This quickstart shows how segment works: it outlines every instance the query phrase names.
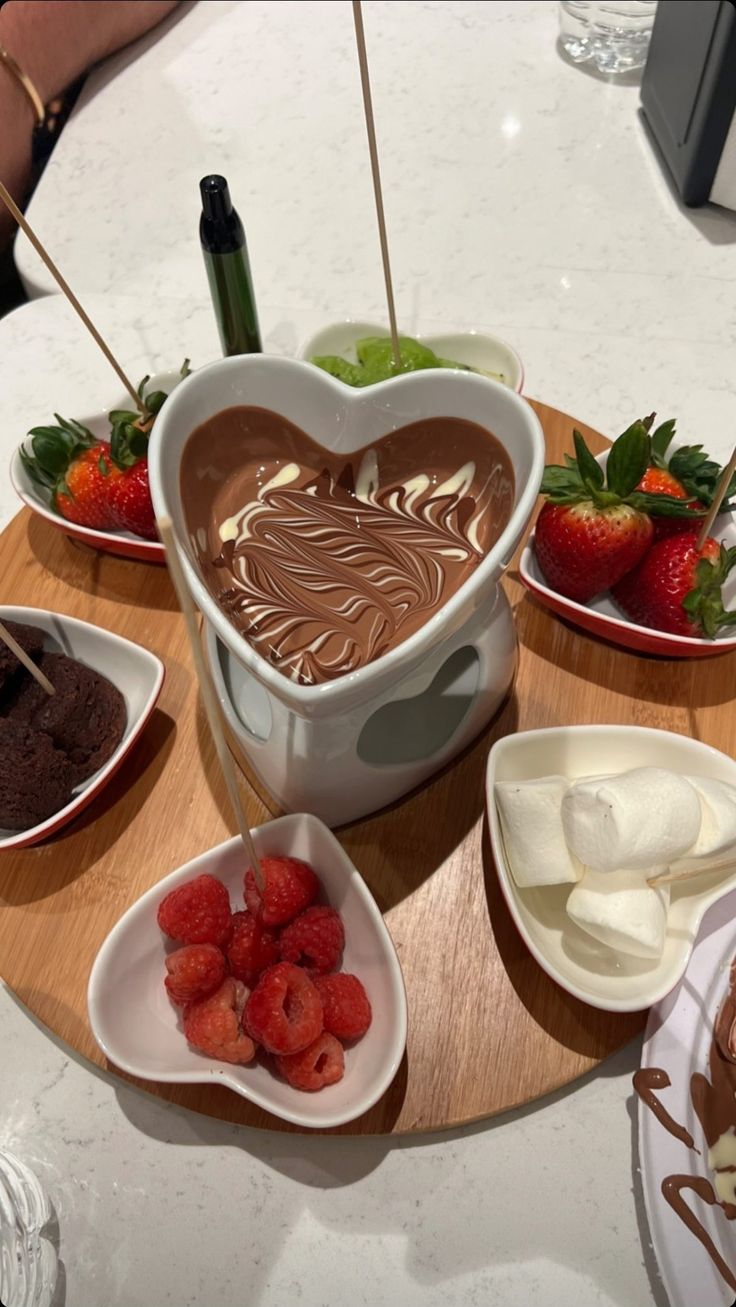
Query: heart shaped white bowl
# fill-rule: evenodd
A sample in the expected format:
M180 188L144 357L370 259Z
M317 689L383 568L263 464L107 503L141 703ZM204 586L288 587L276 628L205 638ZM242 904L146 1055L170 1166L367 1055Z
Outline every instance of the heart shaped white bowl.
M499 337L474 330L451 332L438 332L414 337L434 351L438 356L494 376L516 392L521 394L524 378L524 371L521 359L515 350ZM310 361L316 356L337 355L353 363L357 361L356 343L367 336L388 337L386 327L363 321L346 320L328 325L309 337L300 348L298 357Z
M646 961L608 949L575 926L564 910L571 885L518 889L508 866L494 795L494 782L524 780L557 773L573 780L645 766L666 768L682 774L712 777L736 786L736 761L700 741L667 731L616 725L594 725L533 730L504 737L493 745L488 759L486 785L488 818L493 854L501 889L519 932L537 961L552 979L577 998L606 1011L633 1012L653 1006L676 985L685 972L705 910L736 886L736 872L716 871L672 887L664 955L657 961Z
M33 608L2 606L0 610L0 620L23 623L41 628L46 634L44 648L74 658L110 679L123 695L127 713L127 723L120 743L106 764L75 790L69 803L42 823L21 832L0 830L0 850L25 847L46 839L75 818L97 795L117 771L134 745L155 707L164 680L165 670L160 659L145 648L107 630L65 615Z
M149 450L150 484L156 514L169 514L195 602L230 651L270 691L302 716L334 715L392 688L400 677L415 671L425 657L491 604L498 580L514 552L535 503L544 463L544 439L539 421L530 406L506 386L477 375L439 370L410 374L356 392L307 363L262 354L226 358L200 369L167 401L153 429ZM259 655L238 632L202 581L193 557L181 500L179 476L182 451L193 429L225 408L244 404L261 406L279 413L329 448L350 454L389 433L421 418L450 416L470 420L490 430L506 449L513 465L516 487L514 507L503 532L471 576L419 630L388 653L350 674L316 686L295 684Z
M403 1057L407 1033L406 995L399 960L382 916L363 879L331 832L315 816L296 813L273 821L252 831L259 856L282 854L307 860L321 879L325 900L342 914L346 936L342 969L360 976L372 1005L373 1021L364 1038L346 1050L344 1079L312 1095L295 1089L258 1061L248 1066L234 1066L208 1058L189 1047L180 1028L179 1014L163 989L165 940L156 922L157 906L169 891L201 873L213 874L227 884L233 904L242 906L245 857L240 838L232 839L206 852L164 878L132 905L108 935L94 962L88 986L88 1006L91 1029L104 1055L123 1070L142 1079L170 1083L212 1083L225 1085L258 1106L298 1126L324 1130L356 1119L374 1105L392 1082Z

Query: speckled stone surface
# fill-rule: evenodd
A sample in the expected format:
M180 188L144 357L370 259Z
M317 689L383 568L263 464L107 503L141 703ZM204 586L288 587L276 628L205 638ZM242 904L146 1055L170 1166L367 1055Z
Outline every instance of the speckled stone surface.
M315 1139L252 1133L180 1112L91 1069L59 1046L0 987L0 1146L13 1149L39 1172L55 1205L63 1273L54 1307L211 1307L344 1307L441 1307L667 1307L652 1263L632 1148L630 1081L640 1050L631 1045L577 1087L480 1127L410 1141ZM732 385L735 330L736 218L716 209L686 212L673 197L638 116L636 86L609 85L563 62L555 50L555 3L378 3L365 12L398 304L405 331L474 327L495 330L517 347L526 365L526 390L613 435L639 413L677 414L682 434L725 458L736 432L736 397ZM216 357L218 348L197 241L197 178L206 171L224 170L246 225L266 347L287 354L328 319L382 316L381 280L348 5L213 1L183 8L135 62L126 51L92 77L29 209L33 221L132 375ZM57 411L82 418L121 399L116 381L62 301L45 297L0 322L0 456L5 460L28 427ZM53 288L32 251L20 241L17 262L34 295ZM6 478L1 478L0 524L18 507Z

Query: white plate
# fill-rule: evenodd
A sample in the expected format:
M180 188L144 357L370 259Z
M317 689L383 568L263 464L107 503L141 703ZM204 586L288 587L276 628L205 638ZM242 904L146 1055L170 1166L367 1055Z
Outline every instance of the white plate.
M424 334L413 337L430 348L439 356L503 379L504 383L521 394L524 378L524 371L521 359L513 348L497 336L471 330L469 331ZM389 333L385 326L367 322L347 320L323 327L307 339L300 348L297 357L311 361L313 356L336 355L354 363L358 360L355 347L358 340L373 336L387 337Z
M132 905L111 931L95 959L88 986L88 1010L93 1033L104 1054L124 1071L144 1079L170 1083L221 1083L274 1115L303 1127L325 1129L349 1122L369 1110L391 1084L403 1057L407 1032L406 996L399 960L382 916L361 876L328 828L310 814L294 814L277 819L252 831L259 856L282 854L303 859L313 867L323 887L325 900L342 915L346 936L342 970L359 975L373 1007L373 1022L364 1038L346 1049L344 1079L314 1094L296 1090L257 1060L249 1066L234 1066L206 1057L189 1047L179 1026L179 1015L164 990L165 939L156 922L157 906L170 890L205 871L227 884L234 907L243 906L243 882L246 860L239 837L232 839L202 854L164 878Z
M74 791L70 802L42 823L23 831L11 832L0 829L0 850L28 846L47 838L78 815L97 795L119 768L138 738L153 710L163 684L165 670L161 660L145 648L107 630L65 615L32 608L1 606L0 620L23 623L41 628L47 633L44 648L76 659L108 678L120 691L125 701L127 722L120 744L103 767Z
M100 531L66 521L51 507L50 498L28 475L17 447L11 458L9 472L14 489L24 504L54 527L91 548L144 562L165 563L165 550L159 541L148 541L127 531ZM109 411L113 409L131 409L132 401L128 394L122 391L111 399L107 408L85 416L73 415L100 440L109 440L110 434ZM162 389L170 393L181 380L180 373L171 371L152 376L146 387L147 391ZM55 421L53 415L44 415L31 421L28 426L53 425ZM30 449L28 436L22 443Z
M487 766L487 803L492 850L501 888L521 936L541 966L558 984L581 1000L604 1010L623 1012L647 1009L666 995L682 979L704 914L708 907L736 886L736 872L715 871L672 888L663 956L656 962L619 954L583 932L567 917L566 904L571 885L518 889L508 867L493 791L495 780L512 781L560 773L572 781L582 777L619 772L641 766L665 767L684 774L714 777L736 786L736 761L697 740L666 731L630 726L564 726L524 732L499 739L492 747Z
M700 1156L670 1135L658 1122L651 1111L637 1099L639 1159L646 1208L653 1245L671 1307L732 1307L734 1294L723 1281L703 1247L678 1218L661 1194L661 1182L669 1175L681 1173L711 1177L707 1165L707 1146L690 1100L690 1077L696 1070L707 1075L709 1051L715 1015L728 986L729 964L736 954L736 894L729 894L708 912L682 982L676 990L650 1012L641 1065L665 1069L672 1086L657 1093L670 1115L690 1131ZM736 1229L719 1208L711 1208L692 1195L693 1209L727 1263L736 1275Z

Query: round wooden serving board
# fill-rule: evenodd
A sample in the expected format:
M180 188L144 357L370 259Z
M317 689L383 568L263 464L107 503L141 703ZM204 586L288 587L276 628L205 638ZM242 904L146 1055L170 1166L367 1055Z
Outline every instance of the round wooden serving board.
M728 710L736 681L736 655L682 662L648 658L602 643L559 621L523 591L513 564L504 583L516 614L521 657L514 691L499 716L468 751L429 784L389 810L339 831L339 837L384 910L402 962L410 1004L407 1054L391 1089L370 1113L340 1131L351 1134L418 1131L469 1122L527 1102L581 1076L644 1027L644 1014L606 1015L573 999L546 977L518 937L498 888L484 820L484 769L491 741L508 732L549 725L600 722L642 724L695 736L732 754L736 751L736 714ZM78 821L45 846L0 854L0 973L29 1009L73 1048L100 1066L106 1064L90 1033L86 1009L86 983L95 954L111 927L130 904L165 874L235 832L198 697L183 627L166 570L84 550L24 509L2 535L3 602L48 608L85 619L140 642L163 658L168 674L158 707L129 761ZM292 1130L223 1087L140 1084L148 1091L202 1113L251 1126ZM537 402L551 462L572 446L572 419ZM244 781L244 802L252 825L268 820L269 810ZM606 442L583 426L595 451Z

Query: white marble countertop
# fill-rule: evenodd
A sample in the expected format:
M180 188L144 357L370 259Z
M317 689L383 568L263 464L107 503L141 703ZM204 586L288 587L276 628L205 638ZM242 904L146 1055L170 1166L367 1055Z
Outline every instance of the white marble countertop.
M43 1030L0 987L0 1145L18 1151L44 1179L56 1208L64 1272L55 1307L161 1307L165 1304L337 1307L344 1302L415 1306L667 1307L650 1252L632 1144L630 1082L640 1049L632 1044L578 1086L485 1125L414 1140L310 1139L241 1130L179 1111L82 1064ZM725 456L736 432L736 397L731 385L736 317L736 219L720 211L685 212L661 172L637 113L638 89L605 83L564 63L555 51L556 7L553 3L403 3L365 5L398 305L404 330L471 326L496 330L520 350L532 393L613 434L645 410L677 415L682 434ZM125 52L91 78L29 209L31 219L132 375L218 354L197 240L198 178L207 171L224 170L247 229L267 348L290 353L312 329L335 317L382 317L381 283L348 5L210 1L185 10L135 63ZM27 428L56 410L81 417L117 394L117 384L62 302L47 297L0 321L0 455L5 459ZM32 251L20 241L17 262L32 294L53 288ZM0 481L0 523L16 510L11 488Z

